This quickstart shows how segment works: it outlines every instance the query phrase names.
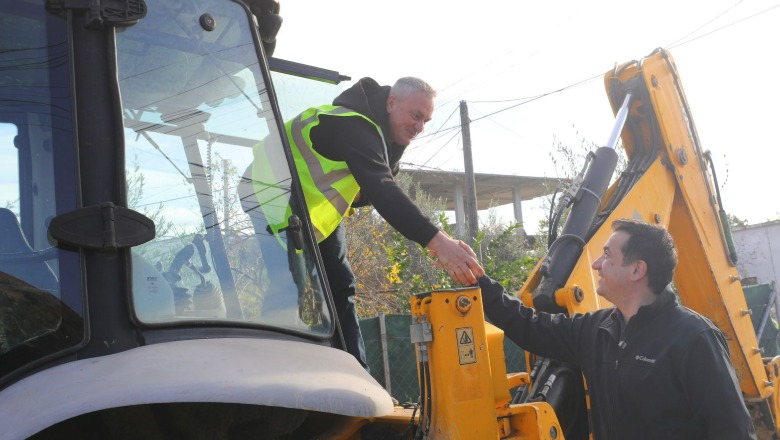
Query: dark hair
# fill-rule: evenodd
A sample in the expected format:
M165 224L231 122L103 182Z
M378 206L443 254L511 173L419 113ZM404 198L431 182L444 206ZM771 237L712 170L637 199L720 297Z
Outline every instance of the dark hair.
M621 248L624 264L641 260L645 262L647 266L648 285L654 293L660 294L667 285L672 281L676 265L678 260L677 253L673 239L667 230L661 226L630 219L617 219L612 224L612 231L624 231L630 235Z

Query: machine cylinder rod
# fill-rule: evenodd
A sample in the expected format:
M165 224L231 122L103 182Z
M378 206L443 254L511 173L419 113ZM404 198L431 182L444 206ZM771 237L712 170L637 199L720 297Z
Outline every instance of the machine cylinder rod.
M625 95L624 101L616 115L616 121L606 146L610 148L615 149L616 147L624 126L627 119L629 109L628 109L631 98L631 94L629 93Z

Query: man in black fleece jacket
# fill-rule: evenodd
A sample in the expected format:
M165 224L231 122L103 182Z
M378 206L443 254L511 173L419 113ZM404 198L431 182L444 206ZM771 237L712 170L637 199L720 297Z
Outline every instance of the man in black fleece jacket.
M677 261L676 249L669 233L662 227L633 220L616 220L612 226L614 232L605 243L603 255L592 264L599 275L597 293L617 307L567 317L562 314L553 315L524 307L516 297L510 297L501 286L486 277L479 279L486 316L521 347L536 354L578 364L586 380L591 404L591 429L595 440L652 439L715 439L730 440L755 439L756 434L734 371L723 334L706 318L680 305L669 287Z
M437 260L434 264L445 269L455 282L473 285L484 272L471 248L459 241L453 239L433 225L404 192L393 178L399 171L399 162L406 148L432 117L436 92L425 81L407 76L398 80L393 87L381 86L372 78L363 78L339 95L332 104L340 109L322 111L315 119L306 119L313 126L309 133L311 149L331 163L346 163L349 173L360 188L353 200L347 200L354 208L371 204L389 224L407 238L427 248ZM338 219L339 225L319 242L321 253L348 351L354 355L366 369L365 351L354 302L356 283L354 274L347 260L346 242L343 227ZM312 163L305 166L297 162L298 172L312 173ZM347 116L336 113L347 111Z

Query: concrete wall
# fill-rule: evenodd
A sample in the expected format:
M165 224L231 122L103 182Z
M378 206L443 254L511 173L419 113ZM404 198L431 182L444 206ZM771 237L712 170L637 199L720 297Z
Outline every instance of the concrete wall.
M761 284L777 282L780 275L780 221L773 221L733 230L732 233L738 257L737 268L741 277L756 277L756 282Z

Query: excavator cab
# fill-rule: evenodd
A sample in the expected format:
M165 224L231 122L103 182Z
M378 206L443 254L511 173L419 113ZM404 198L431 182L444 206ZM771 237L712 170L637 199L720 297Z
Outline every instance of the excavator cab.
M0 218L0 422L8 438L142 437L236 436L255 431L274 438L287 435L317 436L343 417L372 417L393 411L391 398L343 348L343 344L285 136L283 121L328 95L335 96L340 74L271 58L281 20L276 0L132 0L94 3L64 0L19 0L0 4Z

